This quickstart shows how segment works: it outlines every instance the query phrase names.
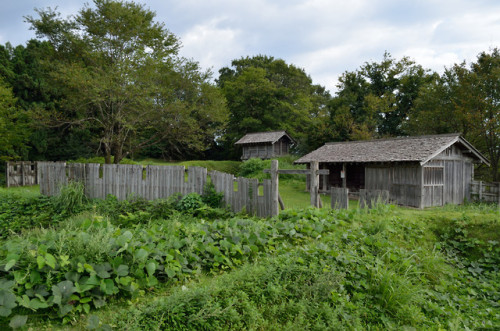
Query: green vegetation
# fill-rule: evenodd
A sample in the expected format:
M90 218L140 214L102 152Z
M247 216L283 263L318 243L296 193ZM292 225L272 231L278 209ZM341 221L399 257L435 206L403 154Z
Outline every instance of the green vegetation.
M202 197L195 194L154 201L139 199L120 201L111 196L101 201L86 201L78 184L63 188L61 196L50 198L40 196L29 190L0 190L0 216L5 224L0 245L0 309L3 327L27 325L36 329L48 329L54 326L77 328L96 327L136 330L169 328L182 330L201 329L441 329L446 330L500 327L500 274L500 214L495 206L475 205L419 210L380 205L371 210L290 209L271 219L260 219L234 214L219 208L220 198L209 186ZM284 180L285 186L295 180Z

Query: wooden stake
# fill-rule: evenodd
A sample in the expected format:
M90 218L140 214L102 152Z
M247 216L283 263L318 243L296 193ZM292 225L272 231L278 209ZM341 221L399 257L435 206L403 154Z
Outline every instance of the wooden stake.
M275 216L279 214L279 186L278 165L278 160L272 160L271 163L271 216Z
M319 162L317 161L311 161L310 166L310 172L311 170L310 176L311 180L310 187L310 199L311 205L315 207L319 207L319 172L318 174L319 166Z

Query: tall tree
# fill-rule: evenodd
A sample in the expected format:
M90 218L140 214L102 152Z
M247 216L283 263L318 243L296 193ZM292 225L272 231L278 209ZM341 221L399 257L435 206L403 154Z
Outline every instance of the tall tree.
M389 53L385 53L383 59L380 63L374 62L366 63L354 72L346 72L339 77L338 93L329 105L331 140L353 140L366 139L377 136L397 136L406 134L404 124L413 107L413 103L418 96L418 91L432 79L432 75L407 57L397 60L393 59Z
M500 156L500 50L496 48L489 53L483 52L478 55L477 60L468 66L465 62L446 69L441 77L437 77L428 87L422 90L416 102L415 110L410 118L408 129L413 133L440 133L461 132L467 139L481 150L489 159L491 163L490 179L497 182L500 178L499 168Z
M44 118L50 118L52 123L80 125L95 133L107 164L114 156L114 162L118 163L126 156L149 146L156 145L169 139L178 146L187 146L193 150L207 147L198 143L199 137L214 136L213 131L201 126L192 127L199 123L191 120L202 112L206 122L221 124L225 121L226 111L223 103L209 82L210 74L200 72L197 64L178 57L180 45L178 38L167 30L164 25L154 21L155 13L137 3L106 0L94 0L94 7L87 5L75 16L64 20L52 9L38 10L39 18L26 17L39 37L46 38L55 49L54 56L49 60L53 69L52 78L64 95L60 110L56 109L44 114ZM196 86L185 87L178 81L173 81L171 77L181 77ZM188 90L196 90L196 96L187 97ZM206 103L211 105L211 111L205 111ZM201 99L209 101L200 104ZM198 77L194 80L189 80L194 76ZM191 126L185 125L189 121Z
M27 131L28 118L27 114L21 109L17 107L16 99L14 97L11 88L0 77L0 161L5 161L22 158L26 157L28 148L26 144L29 132Z
M308 144L307 136L313 129L314 119L320 115L330 97L328 92L321 86L312 84L312 80L303 70L280 59L260 55L233 60L231 66L222 68L217 83L221 88L227 100L230 113L229 121L225 137L226 149L232 149L234 142L246 133L275 130L286 130L298 141L304 151L312 148Z

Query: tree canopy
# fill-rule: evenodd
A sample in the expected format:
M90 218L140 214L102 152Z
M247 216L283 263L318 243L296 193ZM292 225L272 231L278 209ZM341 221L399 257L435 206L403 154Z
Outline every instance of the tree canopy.
M303 149L307 150L307 137L313 126L313 121L323 109L330 97L324 87L312 83L312 79L301 69L282 60L267 56L260 55L233 60L230 67L221 68L217 82L226 97L230 114L229 121L225 135L226 149L232 149L234 142L247 133L276 130L285 130L297 140Z
M215 139L216 131L213 127L224 123L227 117L225 105L215 87L209 83L210 73L201 71L196 63L182 58L177 54L181 44L177 37L168 31L163 24L154 21L155 14L141 4L104 0L95 0L92 7L86 5L76 16L65 19L51 9L37 11L39 18L27 17L38 37L47 39L55 51L48 61L52 69L50 77L63 95L59 108L46 110L42 117L52 125L76 125L90 130L97 146L102 150L108 163L114 157L115 164L126 156L147 147L167 142L173 147L168 152L188 150L198 151L207 147L207 141Z
M455 65L448 69L440 76L436 76L433 81L422 89L418 98L413 112L408 123L408 129L412 134L443 133L460 132L489 158L491 163L490 178L495 181L499 180L500 140L500 50L496 48L489 52L483 52L478 55L477 60L468 66L465 62Z
M400 60L393 59L389 53L385 53L382 62L367 62L357 70L352 72L347 71L341 75L337 86L338 90L336 96L329 104L329 130L331 134L331 139L339 141L367 139L382 136L398 136L407 134L404 124L409 114L412 110L420 88L426 85L432 78L432 74L427 71L405 56Z

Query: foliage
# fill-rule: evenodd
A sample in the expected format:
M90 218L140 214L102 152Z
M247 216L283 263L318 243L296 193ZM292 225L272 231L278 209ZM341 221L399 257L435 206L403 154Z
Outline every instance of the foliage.
M204 188L204 191L202 195L202 201L208 206L212 208L218 208L222 207L222 203L223 201L224 195L222 192L218 192L215 190L215 186L211 183L207 183Z
M409 129L415 134L445 133L460 132L477 148L487 156L491 163L489 179L497 182L500 175L499 165L500 161L500 88L498 84L500 80L500 50L496 48L489 53L483 52L478 55L476 62L471 63L469 69L465 62L446 69L442 76L435 78L428 87L422 90L416 103L414 113L410 116Z
M4 324L21 325L39 319L56 318L68 323L77 323L78 317L121 297L135 304L129 308L110 308L114 312L109 317L92 315L88 325L107 324L127 329L157 328L192 329L222 328L277 329L295 327L304 329L329 327L355 329L448 328L452 329L494 327L500 316L497 303L500 290L499 276L498 211L490 206L448 207L419 212L381 206L373 210L350 209L340 211L310 208L284 211L274 219L259 219L242 217L207 218L201 211L208 209L200 196L192 194L151 202L138 198L120 201L112 197L87 204L94 210L55 224L54 228L36 229L2 240L0 247L0 292ZM167 293L151 300L153 288L164 289ZM56 204L46 197L45 211ZM24 196L37 203L37 196ZM94 213L112 216L109 220ZM12 204L13 198L5 203Z
M101 0L95 0L93 6L87 5L74 17L63 19L53 10L36 10L40 18L26 17L39 37L46 38L55 51L48 59L51 68L51 82L61 90L64 97L61 103L61 109L47 109L39 114L48 124L57 125L67 124L76 125L92 131L92 136L105 157L106 163L110 163L112 155L116 164L123 158L149 146L168 146L168 154L203 150L218 134L227 116L224 102L219 92L210 82L210 72L201 72L197 63L178 57L180 45L178 38L167 30L163 24L154 21L155 13L138 3Z
M0 162L26 157L28 148L27 146L28 136L27 127L29 120L26 113L16 106L16 100L13 95L12 91L4 82L0 75Z
M414 102L421 87L426 85L433 76L405 56L400 60L393 59L389 53L385 53L383 59L380 63L374 62L367 62L359 69L353 72L346 72L339 77L338 92L329 105L329 116L325 133L317 132L326 136L328 140L338 141L367 139L381 135L399 136L406 133L404 125L408 115L412 112Z
M47 227L55 224L64 219L64 216L59 214L54 205L51 198L38 195L32 195L28 196L14 193L4 192L0 192L0 238L6 238L13 234L17 234L24 230L31 229L37 227Z
M301 143L305 144L305 139L311 128L313 120L323 108L330 97L324 87L312 84L312 79L301 69L293 65L286 64L283 60L260 55L233 60L230 67L225 67L219 70L218 85L222 90L227 100L230 113L228 126L224 137L226 150L233 150L233 144L246 133L275 130L286 130L293 137ZM308 150L307 145L301 147L304 151ZM232 157L236 156L233 152Z
M262 170L271 168L271 160L264 160L257 158L252 158L241 163L239 172L238 173L239 176L245 177L262 179L269 178L269 174L265 174ZM287 156L278 158L277 159L279 163L279 169L303 169L306 167L303 165L296 165L293 163L296 158L292 156ZM280 179L292 179L297 178L297 175L280 175Z
M84 210L88 201L87 197L85 195L85 191L84 184L81 182L72 181L62 187L58 195L54 197L53 201L54 207L58 210L60 214L64 214L71 215L76 214Z
M227 274L203 279L199 282L191 282L168 291L168 295L158 297L127 309L120 316L110 315L108 323L126 329L172 328L178 330L205 329L407 329L456 329L495 328L500 320L500 311L497 303L499 290L497 261L483 262L464 268L449 250L454 245L449 241L440 242L442 237L434 237L428 233L428 226L442 229L443 224L428 224L424 222L395 217L392 210L379 210L374 213L355 210L332 212L314 209L283 212L272 227L279 232L278 239L273 240L274 253ZM447 224L445 232L454 231L454 224ZM497 220L491 230L499 231ZM488 265L488 272L479 270ZM486 277L476 277L481 271ZM490 244L498 247L498 242Z

